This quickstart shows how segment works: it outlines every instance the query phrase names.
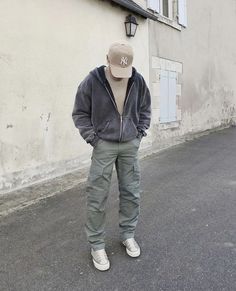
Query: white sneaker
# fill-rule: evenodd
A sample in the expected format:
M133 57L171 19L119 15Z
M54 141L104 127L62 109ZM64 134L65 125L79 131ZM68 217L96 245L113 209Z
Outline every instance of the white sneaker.
M101 271L105 271L109 269L110 267L110 263L107 256L105 249L98 250L94 251L95 250L91 249L91 253L93 261L94 267Z
M126 247L126 251L128 255L132 257L136 257L140 256L140 248L138 244L135 240L134 238L129 238L122 242L125 247Z

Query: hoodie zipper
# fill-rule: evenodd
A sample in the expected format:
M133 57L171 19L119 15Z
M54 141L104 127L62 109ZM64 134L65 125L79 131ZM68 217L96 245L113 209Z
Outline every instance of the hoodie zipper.
M131 92L134 82L133 82L130 88L126 99L124 104L123 111L123 112L125 111L125 107L129 98ZM119 141L121 142L123 129L123 115L124 114L120 115L121 124L120 137Z
M120 115L120 132L119 143L121 141L123 128L123 115Z
M104 85L106 90L109 96L110 97L115 108L120 117L120 133L119 142L121 142L123 129L123 113L121 116L118 110L117 106L108 89L105 83ZM130 95L134 82L133 82L130 88L126 99L124 104L123 111L124 113L124 110Z

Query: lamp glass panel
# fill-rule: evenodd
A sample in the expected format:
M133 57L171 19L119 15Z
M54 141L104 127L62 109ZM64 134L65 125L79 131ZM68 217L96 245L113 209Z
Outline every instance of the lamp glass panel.
M134 36L136 32L137 26L136 24L131 23L131 35Z
M131 24L129 23L125 23L126 28L126 32L127 36L130 36L131 30Z

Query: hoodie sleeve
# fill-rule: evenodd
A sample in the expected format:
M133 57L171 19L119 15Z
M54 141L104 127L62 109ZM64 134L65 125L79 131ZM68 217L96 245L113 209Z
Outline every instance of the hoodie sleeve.
M138 136L142 137L147 135L145 131L149 128L151 119L151 99L150 92L142 76L142 89L141 104L139 116L139 122L137 126L138 132L139 132Z
M79 85L76 95L72 114L72 118L76 127L78 128L81 135L86 142L92 144L90 145L94 146L99 138L97 136L92 123L91 120L91 94L88 93L88 82L84 81Z

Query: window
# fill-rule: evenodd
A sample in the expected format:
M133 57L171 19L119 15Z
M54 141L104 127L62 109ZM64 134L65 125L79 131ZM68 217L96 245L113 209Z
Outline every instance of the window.
M147 8L148 8L154 12L158 13L160 15L172 20L172 21L177 22L177 17L178 19L178 23L182 26L187 27L187 0L147 0Z
M151 89L152 95L152 109L153 123L157 125L160 129L175 128L180 126L181 120L181 116L182 110L181 105L182 86L181 82L183 71L183 65L181 62L163 58L162 57L152 56L151 66L152 68L152 85Z
M162 2L162 15L166 17L169 17L169 0L161 0Z
M171 17L172 5L172 0L148 0L148 8L168 18L173 18Z
M176 121L177 120L176 107L176 83L177 73L172 71L162 70L161 69L160 78L160 123L164 123Z

